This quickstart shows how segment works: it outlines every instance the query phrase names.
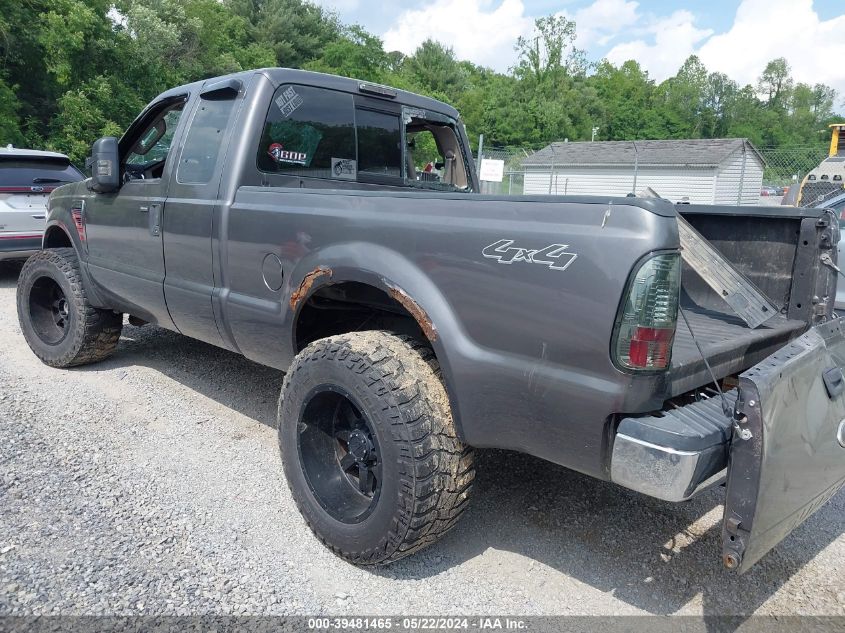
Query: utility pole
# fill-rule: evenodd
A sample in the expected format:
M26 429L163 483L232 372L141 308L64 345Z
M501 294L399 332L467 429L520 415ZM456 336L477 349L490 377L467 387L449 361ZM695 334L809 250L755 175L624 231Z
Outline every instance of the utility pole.
M632 191L636 197L637 182L638 176L638 149L636 143L636 141L632 141L635 153L635 158L633 178L633 186Z

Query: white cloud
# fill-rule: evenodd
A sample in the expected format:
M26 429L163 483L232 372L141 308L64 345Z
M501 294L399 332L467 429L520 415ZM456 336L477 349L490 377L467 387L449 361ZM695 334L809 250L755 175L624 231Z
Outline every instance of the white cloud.
M723 72L742 84L754 84L768 61L778 57L785 57L791 66L794 79L808 84L825 83L837 89L841 97L845 97L845 6L842 15L823 22L814 10L812 0L743 0L738 8L733 27L725 33L713 36L700 47L698 54L708 69Z
M533 27L533 19L525 15L525 9L522 0L503 0L500 4L487 0L436 0L423 8L408 10L401 13L394 24L383 36L384 48L389 51L397 50L411 55L423 41L430 38L452 47L459 59L468 59L478 64L505 71L515 63L514 45L519 36L529 34Z
M606 55L607 60L618 65L630 59L636 60L649 72L651 77L659 81L674 75L686 58L695 51L696 44L712 35L714 31L707 29L700 29L695 26L695 16L689 11L679 10L666 17L652 18L645 27L646 33L653 36L654 43L647 43L643 38L615 45Z
M575 20L577 37L575 45L579 48L589 50L590 46L597 45L602 46L606 45L615 37L640 21L641 17L637 11L639 3L631 0L597 0L591 4L578 10L572 15L565 11L560 14Z
M677 11L668 17L650 18L644 29L643 37L613 46L606 54L607 59L616 64L635 58L658 82L673 75L690 54L697 54L709 70L723 72L742 85L754 84L768 61L778 57L785 57L791 66L794 79L808 84L825 83L837 89L841 97L845 97L845 38L845 13L823 22L813 8L813 0L741 0L733 24L728 31L718 34L696 27L694 15L687 11Z

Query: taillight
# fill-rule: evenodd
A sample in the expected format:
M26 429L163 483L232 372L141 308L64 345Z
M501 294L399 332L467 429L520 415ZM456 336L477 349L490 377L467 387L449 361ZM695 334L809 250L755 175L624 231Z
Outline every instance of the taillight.
M616 335L613 347L616 365L626 369L641 370L658 370L668 368L671 358L671 350L676 327L680 285L680 256L677 252L657 255L645 261L636 272L630 285L628 294L617 321Z

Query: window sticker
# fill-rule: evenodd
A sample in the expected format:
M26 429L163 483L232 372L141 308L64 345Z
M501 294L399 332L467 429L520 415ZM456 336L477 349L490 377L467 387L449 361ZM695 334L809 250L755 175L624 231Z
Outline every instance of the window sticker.
M303 101L302 97L298 94L292 86L286 89L276 98L275 102L284 117L288 118L296 109L302 105Z
M294 158L294 164L299 164L309 167L320 145L323 134L312 126L292 119L288 119L274 123L269 126L267 142L281 146L280 152L284 151L299 155ZM284 156L280 155L281 160L273 159L276 164L283 162L291 162L290 154ZM267 153L271 155L272 145L267 147ZM328 167L328 156L325 160L325 167Z
M267 152L273 159L276 163L289 163L301 165L307 165L307 154L303 152L285 150L281 143L272 143L269 147Z
M331 168L332 176L338 179L355 180L357 176L357 161L353 159L346 159L331 157Z

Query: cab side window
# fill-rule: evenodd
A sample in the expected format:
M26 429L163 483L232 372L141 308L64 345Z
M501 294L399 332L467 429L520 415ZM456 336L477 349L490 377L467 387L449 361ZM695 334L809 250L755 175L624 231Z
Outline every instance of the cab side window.
M308 177L355 180L357 175L355 135L353 116L353 102L350 94L315 87L294 85L283 85L275 92L264 126L256 157L257 166L260 171L271 174L284 174Z
M237 101L233 99L207 99L201 98L184 142L177 172L177 182L184 184L205 184L211 180L223 150L223 137L230 123Z
M184 106L184 102L179 102L161 112L139 136L124 160L127 175L134 179L143 179L160 177L162 173L170 152L174 134L177 128Z

